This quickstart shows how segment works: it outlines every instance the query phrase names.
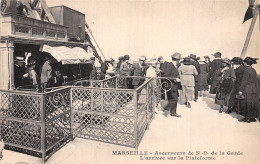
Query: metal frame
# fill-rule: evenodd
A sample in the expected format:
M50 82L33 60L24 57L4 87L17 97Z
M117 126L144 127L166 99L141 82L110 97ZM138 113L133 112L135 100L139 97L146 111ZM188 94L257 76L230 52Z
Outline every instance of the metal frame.
M156 79L152 78L148 79L136 89L126 89L128 84L128 80L134 77L120 76L116 76L107 79L92 81L87 80L77 81L74 85L89 82L89 86L65 86L43 93L20 91L0 90L0 113L1 133L5 143L11 150L18 150L31 155L35 155L42 158L44 163L53 154L60 149L63 145L77 137L105 142L132 147L137 150L140 143L145 132L148 128L154 116L154 109L157 102L154 103L156 88L154 87ZM13 135L18 135L20 137L12 138ZM15 126L19 128L9 130ZM19 131L19 129L23 129L23 133ZM38 145L36 141L31 142L37 138ZM137 77L143 79L145 77ZM22 141L26 141L24 145ZM34 144L26 145L30 143ZM11 138L12 140L8 141Z

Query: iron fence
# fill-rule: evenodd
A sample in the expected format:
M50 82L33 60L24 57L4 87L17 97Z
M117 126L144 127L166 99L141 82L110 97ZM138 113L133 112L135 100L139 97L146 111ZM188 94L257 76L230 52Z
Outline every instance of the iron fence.
M83 80L68 84L69 86L64 86L56 88L50 88L43 93L19 91L8 91L0 90L0 114L1 134L7 147L12 150L19 151L40 157L45 161L54 153L73 138L78 137L132 147L137 149L146 130L154 117L154 109L156 105L157 96L155 94L159 88L153 86L157 84L155 79L146 79L142 77L134 77L137 78L142 78L143 83L136 89L128 89L133 77L121 76L115 76L102 80Z
M40 157L45 161L71 138L70 119L70 88L62 88L46 93L27 92L15 91L8 91L0 90L0 111L1 133L1 137L2 137L7 149L21 152Z

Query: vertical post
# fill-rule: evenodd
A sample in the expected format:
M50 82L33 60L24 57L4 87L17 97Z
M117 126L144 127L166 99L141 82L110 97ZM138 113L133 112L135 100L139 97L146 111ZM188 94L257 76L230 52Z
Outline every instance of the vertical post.
M138 90L134 90L134 98L133 96L134 100L134 133L135 145L135 149L138 150L138 133L137 118L137 110L138 106L137 102L138 104L137 98L137 94Z
M256 21L258 15L258 11L255 11L255 13L252 20L248 33L245 41L244 45L241 55L242 60L244 58L247 51L248 46L251 38L252 34Z
M149 83L150 82L146 83L146 85L144 89L146 89L146 96L145 94L146 102L145 100L146 110L145 108L146 112L145 110L146 116L146 129L149 129L149 122L148 118L149 112L149 104L150 106L149 97L149 93L148 95L149 87L148 83L149 85ZM149 82L151 80L150 78Z
M74 111L72 107L73 100L72 102L73 95L72 97L73 91L72 93L73 88L71 86L70 88L70 114L71 112L70 124L71 128L70 126L71 130L70 128L71 132L71 140L74 140L74 135L73 126L73 122L74 116L73 118L74 114Z
M41 146L42 158L43 162L45 162L46 152L46 136L45 131L46 133L46 127L45 122L46 124L45 120L46 120L45 116L46 118L45 111L45 95L41 95L41 103L40 101L41 105L39 106L41 106L40 110L42 111L40 111L41 115Z
M13 55L14 51L14 46L12 41L9 41L8 44L8 50L9 54L8 52L9 60L9 65L10 77L9 81L10 79L10 85L9 89L12 90L13 90L15 86L14 85L14 53Z
M117 90L118 87L118 76L114 76L116 77L116 85L115 86Z

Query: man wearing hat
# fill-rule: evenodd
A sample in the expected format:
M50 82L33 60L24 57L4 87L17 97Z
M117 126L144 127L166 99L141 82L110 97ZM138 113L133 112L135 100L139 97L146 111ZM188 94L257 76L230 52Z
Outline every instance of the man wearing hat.
M195 66L195 67L197 71L197 75L194 75L195 84L194 89L194 101L196 102L198 98L198 74L200 74L200 65L198 61L196 60L198 60L196 56L197 55L191 54L189 55L191 56L189 56L191 60L190 59L190 64L194 66Z
M228 114L234 111L235 110L238 112L236 113L240 113L238 107L239 107L238 103L240 103L240 102L236 100L236 95L238 95L240 85L241 85L242 78L244 71L245 68L243 63L243 59L239 57L234 57L231 61L233 65L233 68L235 72L236 77L236 81L235 81L233 90L230 96L230 98L228 106L228 110L225 112Z
M210 94L216 94L217 84L219 83L220 79L220 77L215 76L215 72L219 69L223 67L222 61L224 60L222 59L221 58L222 54L219 52L214 53L213 55L215 58L211 63L210 65L209 78L210 83L211 81Z
M168 68L164 75L165 77L169 77L172 83L171 89L167 92L167 97L169 102L167 106L166 105L165 110L169 110L171 115L172 116L177 117L181 117L181 115L179 115L176 113L177 109L178 96L178 90L180 86L180 81L179 77L178 68L180 64L179 62L181 58L181 54L176 52L171 56L172 60L173 61L168 64ZM175 80L171 79L174 78L175 78Z
M25 72L25 64L24 57L15 56L14 59L14 84L16 89L18 87L24 85L24 83L22 79Z
M147 66L146 68L145 63L146 58L145 56L141 56L139 59L139 62L138 63L134 63L131 69L132 74L133 76L137 76L144 77L146 72ZM142 78L133 78L132 83L132 84L134 87L134 89L138 88L144 81L144 79Z

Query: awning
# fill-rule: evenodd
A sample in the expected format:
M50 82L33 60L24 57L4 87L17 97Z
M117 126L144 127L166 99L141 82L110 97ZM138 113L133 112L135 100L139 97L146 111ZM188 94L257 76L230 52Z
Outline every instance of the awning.
M93 54L89 53L82 48L78 47L71 48L63 46L54 47L46 45L43 45L42 51L45 52L50 53L59 63L61 60L63 64L71 64L84 63L88 63L91 55Z

